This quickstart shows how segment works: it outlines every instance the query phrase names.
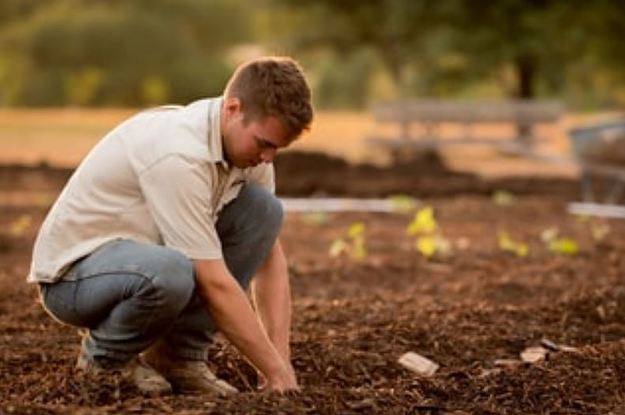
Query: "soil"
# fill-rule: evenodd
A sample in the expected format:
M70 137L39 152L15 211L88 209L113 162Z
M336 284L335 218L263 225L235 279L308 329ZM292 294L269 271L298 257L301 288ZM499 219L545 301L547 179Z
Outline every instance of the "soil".
M47 166L0 166L0 195L20 192L20 198L0 198L0 414L228 413L239 414L308 413L339 414L625 414L625 247L625 225L617 221L601 222L610 228L604 239L592 238L600 223L565 214L566 203L579 197L576 182L556 178L484 180L470 174L448 171L435 156L391 168L349 165L342 161L320 155L291 154L277 161L278 191L281 195L340 195L380 197L399 193L417 196L421 202L434 207L441 234L453 249L444 256L425 258L414 249L415 237L405 234L413 214L344 213L323 216L287 214L282 239L288 255L293 295L292 355L302 390L293 396L255 393L256 380L253 369L222 339L210 348L209 366L243 392L230 398L178 394L162 397L143 397L121 378L87 376L73 369L79 343L79 331L48 318L38 302L35 288L25 283L34 236L50 204L49 194L57 195L71 172ZM355 222L364 222L367 255L360 260L346 256L329 257L328 246ZM577 240L580 250L575 256L551 252L540 238L542 232L556 226L560 234ZM440 364L439 370L431 376L418 375L396 363L399 357L412 350ZM527 347L539 345L542 339L576 348L550 352L538 363L520 363L519 354ZM497 234L502 230L529 247L529 255L521 257L499 249ZM511 192L517 197L507 205L496 204L491 194L499 189Z

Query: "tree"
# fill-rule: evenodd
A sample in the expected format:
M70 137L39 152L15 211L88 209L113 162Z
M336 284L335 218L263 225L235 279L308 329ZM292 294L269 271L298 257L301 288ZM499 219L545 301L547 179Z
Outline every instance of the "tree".
M344 55L352 50L360 48L371 48L379 55L400 90L404 86L405 78L404 70L410 61L415 58L414 50L419 50L431 35L444 24L445 2L432 0L411 1L401 0L273 0L274 7L283 7L300 12L300 19L294 19L294 24L286 29L292 34L288 38L289 46L295 49L313 49L321 47L329 47Z
M184 102L199 96L214 95L221 92L231 69L224 58L229 46L249 38L249 24L241 10L242 1L212 0L138 0L130 1L108 0L66 0L54 2L35 2L31 0L34 5L28 14L21 13L20 24L9 25L0 29L0 100L6 104L39 105L150 105L167 101Z

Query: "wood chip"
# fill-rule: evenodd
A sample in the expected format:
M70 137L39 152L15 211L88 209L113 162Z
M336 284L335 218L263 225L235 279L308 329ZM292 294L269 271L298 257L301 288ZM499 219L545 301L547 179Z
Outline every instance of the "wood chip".
M560 346L557 344L548 339L542 339L540 343L541 346L546 349L550 351L554 351L555 352L560 351Z
M493 362L495 366L506 367L516 366L522 364L523 362L517 359L497 359Z
M404 367L414 372L424 376L430 376L434 374L438 369L439 365L433 361L425 357L413 352L407 352L398 359L398 363Z
M561 352L580 353L580 351L578 348L570 346L564 345L559 345L560 350Z
M524 351L520 353L521 361L529 363L536 363L546 359L548 352L548 350L541 346L530 347L525 349Z

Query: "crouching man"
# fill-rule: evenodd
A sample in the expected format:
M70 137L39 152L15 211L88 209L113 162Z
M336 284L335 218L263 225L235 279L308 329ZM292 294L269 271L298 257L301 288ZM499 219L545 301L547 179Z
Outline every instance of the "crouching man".
M228 83L222 97L200 100L183 107L171 106L144 111L117 126L100 141L77 168L44 221L36 241L28 281L39 285L42 302L48 313L61 322L86 329L76 366L88 372L122 371L143 393L162 394L175 390L225 394L237 392L235 388L214 376L206 366L207 346L218 329L260 372L266 390L283 392L299 388L290 359L290 292L286 262L278 237L282 221L281 204L273 194L275 188L272 162L277 150L289 146L312 122L311 94L299 64L288 58L261 58L238 67ZM245 292L254 276L255 313Z

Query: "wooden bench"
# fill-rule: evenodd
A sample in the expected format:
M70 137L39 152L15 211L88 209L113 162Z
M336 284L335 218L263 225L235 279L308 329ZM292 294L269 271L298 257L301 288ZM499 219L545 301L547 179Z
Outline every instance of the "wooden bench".
M503 137L495 137L475 136L473 128L476 124L495 123L510 123L516 126L516 135L503 142L511 148L517 147L520 151L530 149L539 138L534 133L534 127L539 124L551 124L557 122L563 113L562 106L556 101L515 100L509 101L460 101L438 100L402 100L372 104L372 113L377 124L395 124L399 126L399 135L394 137L382 136L370 136L368 141L372 144L390 150L394 160L403 159L402 155L411 149L435 148L444 145L485 144L501 147ZM441 125L450 123L460 125L463 133L454 137L442 137L440 131ZM421 133L417 133L415 127L419 127Z
M583 202L599 202L609 204L615 204L621 202L625 193L625 115L616 119L610 120L582 127L573 128L568 131L572 146L574 158L580 167ZM604 187L603 192L597 191L593 182L603 181Z

